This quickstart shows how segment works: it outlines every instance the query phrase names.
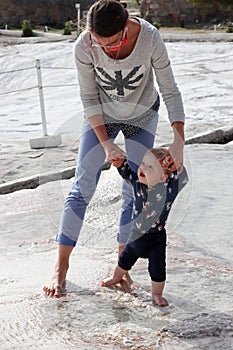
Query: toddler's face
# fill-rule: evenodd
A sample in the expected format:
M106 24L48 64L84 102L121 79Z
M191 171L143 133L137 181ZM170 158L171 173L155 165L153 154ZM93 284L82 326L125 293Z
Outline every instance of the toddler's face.
M149 151L148 151L143 158L142 162L140 165L138 169L138 177L140 182L147 185L148 187L152 187L158 183L163 182L166 180L163 169L162 168L159 162L153 154Z

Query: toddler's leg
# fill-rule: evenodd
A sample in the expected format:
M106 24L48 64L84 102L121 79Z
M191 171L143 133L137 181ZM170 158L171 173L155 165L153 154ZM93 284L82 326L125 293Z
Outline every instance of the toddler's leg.
M163 290L165 285L165 281L163 282L156 282L152 281L152 297L153 303L159 306L163 307L168 305L168 302L166 298L162 296Z
M150 253L149 258L149 263L148 268L152 283L152 299L154 303L159 306L168 306L168 300L162 296L166 278L166 230L156 233L154 236L153 243L151 240L151 244L153 244L153 248Z
M102 281L101 284L102 287L106 287L120 283L122 288L125 292L130 292L131 290L131 289L128 285L127 281L123 279L123 278L128 271L123 269L117 265L114 271L113 276Z
M128 287L128 289L131 289L131 285L133 284L133 281L130 275L129 276L129 272L127 271L120 282L121 285L124 290L125 290L126 287L125 284L126 283ZM125 246L125 244L120 244L119 242L118 249L118 257L120 256Z

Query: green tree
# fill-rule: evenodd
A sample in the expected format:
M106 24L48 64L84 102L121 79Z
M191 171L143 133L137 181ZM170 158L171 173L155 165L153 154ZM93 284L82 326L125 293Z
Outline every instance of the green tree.
M227 27L226 32L229 33L233 33L233 22L227 22L226 25Z
M34 36L34 35L31 25L30 20L25 19L22 24L21 30L22 28L22 32L21 36L24 37L30 37Z
M204 7L202 6L209 7L218 6L224 8L233 8L233 0L187 0L197 6L199 6Z
M67 21L66 23L65 21L65 26L63 30L63 35L71 35L72 34L71 27L72 21Z

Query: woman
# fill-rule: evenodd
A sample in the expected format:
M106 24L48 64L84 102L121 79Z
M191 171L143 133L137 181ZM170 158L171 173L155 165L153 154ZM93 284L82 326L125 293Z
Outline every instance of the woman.
M184 114L181 96L174 79L166 49L157 29L145 21L139 18L130 18L127 10L121 3L115 0L100 0L90 8L87 18L87 28L78 38L75 45L75 58L80 88L80 95L85 113L83 130L79 150L75 179L66 201L61 222L60 231L57 236L58 248L58 257L54 274L50 283L43 288L45 295L59 297L65 280L69 264L70 255L78 239L87 206L93 195L100 176L102 165L105 159L117 166L121 164L123 159L127 157L130 167L136 172L147 149L153 147L158 118L159 97L154 84L154 74L167 109L169 118L174 132L174 141L169 150L181 172L183 163L184 125ZM123 200L118 233L119 255L123 249L130 232L133 198L131 186L124 181L122 192ZM113 142L120 130L123 132L125 141L125 152Z

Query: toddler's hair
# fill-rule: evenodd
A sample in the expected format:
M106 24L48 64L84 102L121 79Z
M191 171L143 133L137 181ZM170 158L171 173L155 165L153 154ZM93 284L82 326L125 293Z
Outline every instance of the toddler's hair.
M158 148L151 148L149 151L158 159L162 159L165 155L167 151L167 149L162 147Z
M163 158L166 154L168 150L169 149L167 149L163 147L158 147L160 148L152 148L148 150L159 160ZM168 169L165 169L164 171L165 175L168 175L166 176L171 177L173 173Z

